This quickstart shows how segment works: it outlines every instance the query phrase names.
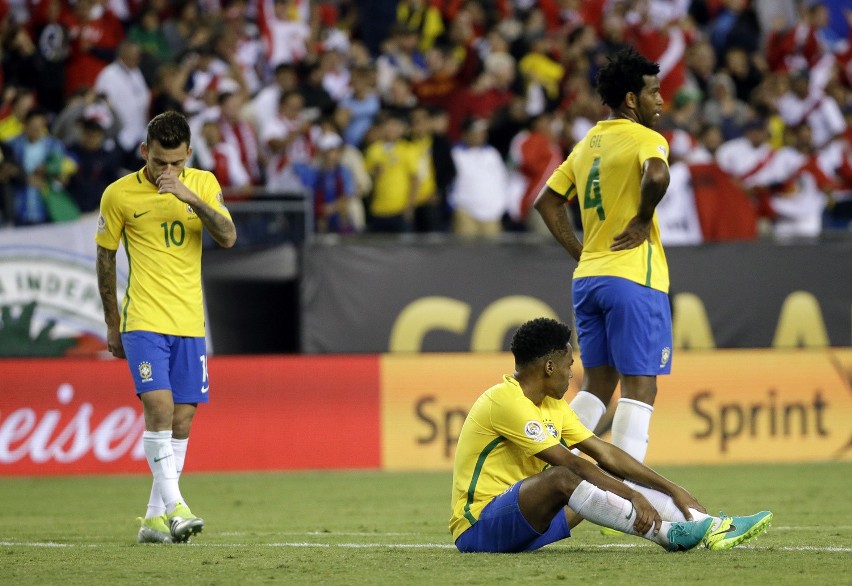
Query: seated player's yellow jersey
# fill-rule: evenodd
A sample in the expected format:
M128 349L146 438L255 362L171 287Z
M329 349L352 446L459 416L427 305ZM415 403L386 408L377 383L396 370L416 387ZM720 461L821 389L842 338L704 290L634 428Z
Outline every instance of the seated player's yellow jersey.
M660 158L668 164L668 143L660 134L640 124L627 120L619 119L598 122L574 148L567 158L553 173L546 183L550 188L569 199L579 197L583 230L583 252L573 277L608 276L621 277L664 292L669 292L669 276L666 258L660 239L659 225L655 213L649 239L634 249L612 252L610 248L616 235L622 232L638 211L641 197L640 188L644 164L650 158Z
M205 333L201 271L202 238L203 224L189 205L179 200L171 193L158 194L158 188L145 177L144 170L124 176L107 187L101 200L96 242L105 249L116 250L123 239L129 265L128 284L120 311L122 332L141 330L177 336L203 337ZM230 218L230 214L224 205L220 186L214 175L207 171L185 168L181 175L181 181L216 211Z
M538 407L524 395L519 383L511 376L505 374L503 382L490 388L477 399L467 416L461 430L455 454L452 495L452 515L449 526L454 540L476 522L482 509L493 499L515 483L540 472L549 466L534 455L559 443L569 447L591 437L593 433L582 425L566 401L546 397Z

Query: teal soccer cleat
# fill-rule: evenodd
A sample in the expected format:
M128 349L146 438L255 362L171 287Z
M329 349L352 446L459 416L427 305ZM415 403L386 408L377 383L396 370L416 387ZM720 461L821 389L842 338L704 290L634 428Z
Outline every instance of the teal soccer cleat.
M773 515L770 511L762 511L750 516L726 516L721 512L722 521L718 528L708 533L704 543L707 548L713 550L722 550L732 548L765 532L770 525Z
M673 523L668 533L669 545L665 548L669 551L685 551L693 548L705 541L706 536L713 524L713 518L708 518L702 521L689 521Z

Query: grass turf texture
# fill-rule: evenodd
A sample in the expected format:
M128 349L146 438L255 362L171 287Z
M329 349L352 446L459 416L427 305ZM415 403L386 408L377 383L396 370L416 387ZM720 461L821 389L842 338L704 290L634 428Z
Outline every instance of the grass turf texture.
M849 497L850 463L824 464L660 468L663 473L689 488L712 513L748 514L769 508L775 515L770 533L732 550L715 552L702 549L673 554L637 537L603 537L594 524L582 523L571 538L528 555L460 554L452 547L448 531L450 474L444 473L327 472L243 474L186 474L181 486L193 510L207 521L205 530L188 545L138 545L134 518L143 513L150 483L146 476L2 478L0 488L0 584L109 584L140 583L246 584L529 584L533 583L632 584L674 583L683 584L848 584L852 567L852 501Z

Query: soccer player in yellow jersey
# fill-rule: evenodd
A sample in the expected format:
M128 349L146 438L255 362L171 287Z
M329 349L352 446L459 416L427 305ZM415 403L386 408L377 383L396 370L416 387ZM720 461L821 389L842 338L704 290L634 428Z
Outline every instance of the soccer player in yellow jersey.
M450 530L460 552L517 552L534 550L572 535L569 530L585 518L597 524L651 540L670 551L688 550L702 543L710 549L728 549L766 531L773 515L767 510L747 517L711 517L688 491L660 475L615 446L602 440L585 427L563 399L572 376L573 354L568 326L551 319L541 317L522 324L513 337L510 347L515 359L515 372L482 394L469 411L461 430L455 453ZM569 451L572 446L595 460L596 464Z
M198 403L207 403L209 395L201 273L202 234L204 229L223 247L229 248L236 242L236 229L224 204L218 180L209 172L185 167L191 155L189 125L183 115L170 111L154 117L148 124L146 142L140 146L145 167L110 184L102 195L96 240L98 282L106 320L108 348L113 355L127 360L144 413L143 447L154 481L145 518L141 520L138 542L182 542L203 529L203 520L193 515L180 493L178 479L183 466L191 424ZM128 286L120 309L116 292L116 251L122 239L129 263Z
M667 141L652 128L660 116L663 100L660 94L659 66L629 48L616 53L597 75L597 91L612 113L608 119L598 122L574 148L565 161L553 172L534 204L553 236L578 263L573 276L572 292L579 346L584 369L584 381L571 406L586 427L595 429L609 404L618 382L622 386L612 425L612 442L640 461L644 461L657 386L656 376L670 373L672 361L672 333L668 270L654 209L666 192L669 181ZM577 239L563 204L578 196L583 230L583 243Z

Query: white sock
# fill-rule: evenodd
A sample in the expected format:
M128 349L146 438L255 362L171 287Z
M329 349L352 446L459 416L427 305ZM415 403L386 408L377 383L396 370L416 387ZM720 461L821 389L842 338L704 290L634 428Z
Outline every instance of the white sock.
M642 486L629 481L624 481L629 487L641 493L658 512L664 521L677 522L682 522L687 520L681 511L675 504L672 498L668 495L657 490ZM691 508L689 510L692 516L692 521L701 521L707 518L713 518L714 522L713 529L717 527L721 519L701 512L695 509Z
M188 438L180 439L172 438L171 443L175 459L175 464L178 478L181 476L185 461L188 444Z
M593 431L606 411L606 405L596 396L586 391L579 391L570 403L571 409L576 413L580 421L584 426Z
M612 443L626 452L640 462L644 462L647 450L650 421L653 410L652 406L637 400L622 398L618 401L612 425Z
M156 517L162 515L166 512L166 507L157 485L156 481L153 481L146 512L146 518ZM180 477L185 460L188 442L188 438L184 439L171 438L171 441L178 481Z
M592 431L596 428L606 410L606 405L596 396L586 391L579 391L569 404L571 408L577 415L579 420L584 426ZM580 455L579 449L575 448L571 450L575 455Z
M172 432L168 430L155 432L149 431L143 432L143 447L154 478L154 483L161 496L167 511L174 510L175 503L184 501L179 488L177 471L171 439Z
M668 533L672 523L664 520L657 535L653 533L653 527L644 534L638 533L633 526L636 516L635 510L631 502L613 493L603 490L584 480L578 486L569 499L568 506L582 517L596 524L648 539L664 547L668 545Z
M148 518L154 518L162 515L166 512L166 508L157 485L157 481L155 479L152 483L152 487L149 496L145 517Z

